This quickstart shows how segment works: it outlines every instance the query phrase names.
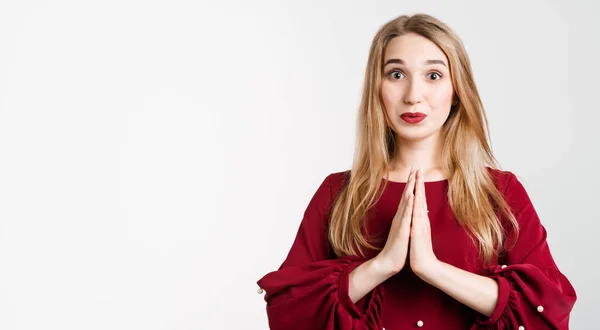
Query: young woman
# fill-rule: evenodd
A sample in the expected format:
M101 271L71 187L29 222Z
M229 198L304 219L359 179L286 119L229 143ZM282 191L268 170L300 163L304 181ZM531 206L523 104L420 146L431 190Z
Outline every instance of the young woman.
M352 170L328 174L310 201L289 254L279 269L258 280L259 292L264 290L270 328L275 330L306 329L377 329L398 330L423 328L439 330L490 329L568 329L569 316L576 299L575 290L554 262L546 240L546 232L525 189L513 173L499 169L490 148L486 116L471 71L470 62L460 39L444 24L429 15L400 16L385 24L375 36L370 51L358 121L357 149Z

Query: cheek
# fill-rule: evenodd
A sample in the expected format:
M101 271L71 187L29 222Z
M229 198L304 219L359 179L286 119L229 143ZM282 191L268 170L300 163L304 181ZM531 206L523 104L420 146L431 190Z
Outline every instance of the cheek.
M388 113L394 108L395 103L397 103L399 98L399 93L398 89L385 82L383 82L381 86L381 97L385 108Z
M439 88L432 89L431 93L429 95L428 100L430 105L434 108L443 107L450 107L452 102L454 92L451 84L447 84L449 85L439 86Z
M452 88L452 84L449 83L444 85L439 88L438 89L434 96L437 104L444 105L448 105L452 104L452 98L454 95L454 89Z

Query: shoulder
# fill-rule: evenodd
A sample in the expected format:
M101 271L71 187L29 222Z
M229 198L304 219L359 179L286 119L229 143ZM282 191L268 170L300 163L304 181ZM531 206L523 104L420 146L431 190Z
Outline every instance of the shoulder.
M525 209L533 207L531 199L526 189L516 174L510 171L489 168L491 174L496 183L497 188L513 211L517 213L522 211Z
M331 185L332 189L337 190L338 190L349 181L351 173L349 169L344 171L334 172L329 174L326 179L328 180Z
M313 200L318 201L327 205L327 208L333 202L350 178L350 170L345 170L347 171L333 172L327 175L322 181L314 196L313 195Z
M518 178L513 172L496 168L486 167L495 183L497 188L505 197L510 194L512 189L514 189L517 184L517 186L521 185Z
M311 204L314 204L321 208L325 209L330 207L332 202L339 193L347 179L348 181L350 176L350 172L348 169L347 171L333 172L327 175L322 180L318 188L314 194L311 200Z

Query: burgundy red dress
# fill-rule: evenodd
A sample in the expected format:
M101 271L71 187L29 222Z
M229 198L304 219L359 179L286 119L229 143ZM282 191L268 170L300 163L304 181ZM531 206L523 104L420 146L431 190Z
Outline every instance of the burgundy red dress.
M493 315L487 317L466 306L419 278L406 266L397 274L381 284L354 305L348 295L349 273L363 262L376 255L374 250L365 259L353 256L339 258L334 255L327 237L328 220L332 203L349 176L349 171L330 174L325 178L308 205L291 249L280 268L267 274L256 283L265 291L266 308L270 329L278 330L309 329L313 330L370 329L404 330L411 329L459 330L472 329L517 329L521 330L568 329L569 316L577 297L573 287L554 262L546 240L546 232L525 189L513 173L492 169L492 173L498 187L510 206L520 226L519 238L513 248L486 266L478 259L478 250L465 229L458 224L450 208L447 198L448 180L425 182L434 253L439 260L465 270L495 279L499 284L499 299ZM389 181L382 196L369 212L366 223L367 232L380 240L375 245L384 245L406 183ZM515 236L507 225L508 243Z

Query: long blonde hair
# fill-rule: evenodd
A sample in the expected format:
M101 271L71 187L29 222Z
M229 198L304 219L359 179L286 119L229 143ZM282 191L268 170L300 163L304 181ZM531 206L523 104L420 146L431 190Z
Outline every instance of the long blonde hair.
M461 225L465 227L479 246L480 257L487 263L502 252L505 235L500 217L505 215L518 235L518 225L514 216L495 184L488 167L497 168L497 162L491 151L487 118L474 81L468 56L460 39L449 27L437 19L426 14L417 14L412 16L399 16L382 26L372 41L366 70L361 102L358 115L356 148L349 181L342 188L332 207L329 231L329 240L336 255L365 255L365 249L377 250L363 232L364 221L368 211L377 201L383 190L381 186L382 178L389 176L390 164L396 150L394 132L389 126L380 95L385 48L392 38L411 32L421 35L436 44L445 54L449 61L450 74L455 91L455 103L452 107L448 118L441 129L443 144L442 164L444 172L448 174L448 199L452 210Z

